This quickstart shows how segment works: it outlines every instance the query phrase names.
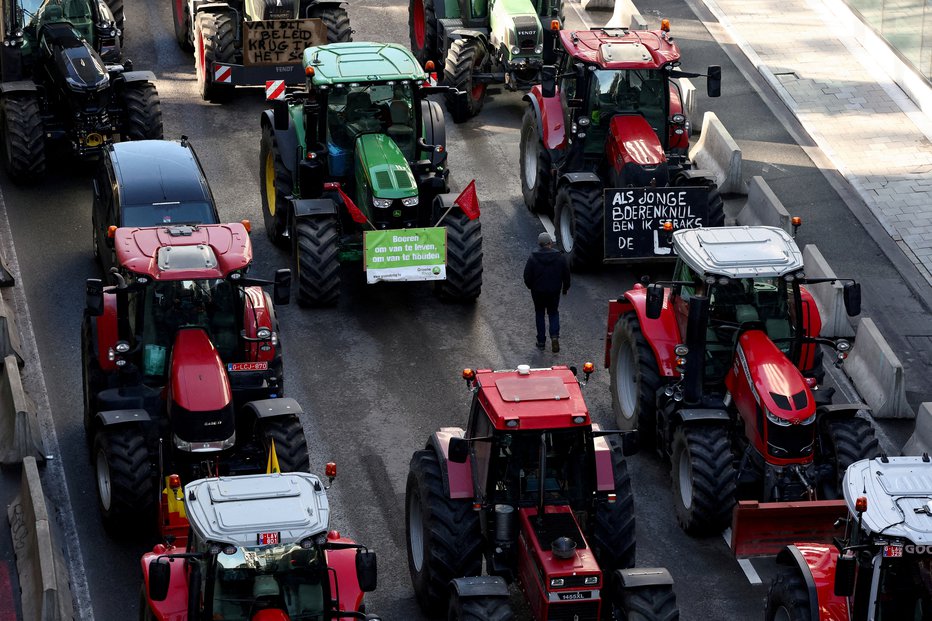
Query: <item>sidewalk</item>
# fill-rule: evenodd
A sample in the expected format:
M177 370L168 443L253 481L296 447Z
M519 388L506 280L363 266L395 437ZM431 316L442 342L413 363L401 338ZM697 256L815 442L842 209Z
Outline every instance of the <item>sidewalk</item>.
M932 118L918 109L890 77L879 69L877 57L862 46L833 10L841 13L840 0L721 0L702 0L761 74L768 81L824 153L855 190L885 230L931 285L932 281Z

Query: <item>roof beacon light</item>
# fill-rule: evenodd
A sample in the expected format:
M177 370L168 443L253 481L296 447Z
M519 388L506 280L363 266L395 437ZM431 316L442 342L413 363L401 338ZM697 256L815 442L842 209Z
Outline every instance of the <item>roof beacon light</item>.
M518 365L517 370L518 374L523 376L530 375L530 366L526 364L521 364L523 365Z
M661 20L661 24L660 29L665 32L670 32L670 23L669 19L666 19L666 18Z
M673 225L672 221L667 221L663 222L663 231L668 232L672 232L673 230Z
M555 32L560 30L561 29L561 25L559 20L555 19L551 21L550 29Z
M471 381L475 378L475 371L470 368L464 368L462 372L462 378L468 382Z
M305 73L307 77L311 77L315 75L315 70L312 66L309 66L305 67Z
M175 490L179 489L181 486L181 480L179 474L171 474L168 478L168 485L170 489Z
M251 221L247 219L242 219L241 223L244 227L247 233L251 233Z
M867 496L861 496L856 499L855 506L856 512L861 513L866 512L867 508Z
M424 67L427 72L433 72L435 69L435 65L433 61L429 60L425 63Z
M337 472L337 468L335 462L327 462L325 466L325 475L332 481L336 476Z
M110 225L107 230L107 234L108 238L113 239L115 235L115 233L118 227L114 225Z
M802 224L802 218L798 216L794 216L791 218L791 222L793 229L793 236L795 237L798 229Z

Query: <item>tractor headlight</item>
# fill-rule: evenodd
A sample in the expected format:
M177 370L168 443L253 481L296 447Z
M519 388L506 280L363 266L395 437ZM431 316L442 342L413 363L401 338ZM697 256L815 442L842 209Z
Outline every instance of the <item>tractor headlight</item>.
M373 198L372 201L374 207L379 208L390 208L392 204L392 199Z
M130 344L125 341L120 341L116 343L115 348L116 352L122 354L127 353L130 349Z
M599 576L587 576L584 580L584 585L589 586L594 586L599 584Z
M542 44L538 44L534 49L535 54L541 54L543 51L543 46Z
M419 199L418 195L413 197L403 198L402 200L402 204L407 207L411 207L419 205Z
M270 339L272 335L272 331L268 328L260 328L256 334L257 338L261 339L266 340Z
M675 124L684 124L686 120L686 119L685 115L681 114L674 114L671 119L671 121Z
M814 412L811 416L805 419L798 424L803 425L808 425L814 423L816 418L816 414Z
M787 427L791 425L790 421L779 417L767 410L767 419L772 423L778 426Z
M565 582L564 578L552 578L550 581L550 587L552 588L556 588L563 587L565 583Z
M521 50L522 49L518 46L512 46L511 51L512 55L516 55L520 54Z

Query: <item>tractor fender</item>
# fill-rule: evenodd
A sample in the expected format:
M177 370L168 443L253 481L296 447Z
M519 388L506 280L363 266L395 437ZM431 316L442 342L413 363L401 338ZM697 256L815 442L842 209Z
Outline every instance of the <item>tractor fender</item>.
M276 331L274 308L269 294L259 286L244 287L245 301L243 308L243 328L247 338L256 338L259 328L265 328ZM277 353L274 348L270 348L266 351L260 350L260 343L246 341L249 361L272 361Z
M448 39L451 41L466 38L470 38L479 39L485 46L489 45L487 34L477 30L465 29L462 28L453 30L448 33Z
M286 416L292 416L299 417L304 411L295 399L286 397L279 398L256 400L248 402L243 408L253 414L257 420L262 419L267 419Z
M731 419L729 414L725 409L705 408L683 408L674 411L671 416L671 426L676 426L687 423L696 422L720 421L728 423Z
M596 173L589 172L575 172L571 173L566 173L561 176L558 182L558 186L573 185L587 183L594 183L601 184L602 182Z
M451 437L465 438L465 432L462 428L452 427L445 427L432 434L428 441L426 448L434 450L439 460L445 492L450 499L470 499L474 497L471 457L464 464L449 461L449 441Z
M615 570L614 575L619 585L624 589L633 589L652 586L666 586L675 584L672 576L666 568L632 568L628 569L619 569Z
M192 8L192 17L199 13L219 13L226 12L237 13L226 2L198 2L194 1Z
M95 421L99 427L106 427L123 424L149 422L152 420L148 412L143 409L127 409L123 410L113 410L98 412L95 416Z
M105 288L104 301L104 312L100 317L90 317L92 333L98 363L103 371L114 371L118 368L114 360L110 360L108 353L110 348L114 346L119 339L118 330L117 305L117 296L112 293L108 294Z
M170 583L167 597L161 601L152 601L149 597L149 563L160 556L186 552L183 548L178 548L161 544L157 544L148 552L142 555L140 562L145 590L145 604L153 614L152 618L167 619L184 618L188 610L188 589L187 564L185 560L180 558L168 559L162 559L170 565Z
M677 182L673 185L706 185L715 184L716 175L713 171L704 169L684 169L676 173ZM688 183L679 183L680 179L684 180Z
M822 621L847 621L849 617L846 598L834 595L835 559L838 550L831 544L807 543L801 548L796 545L789 545L779 552L776 559L778 565L797 568L804 580L809 593L810 618Z
M610 368L611 362L612 339L615 327L620 317L624 314L633 310L634 308L630 301L622 297L609 301L608 315L604 353L604 368Z
M330 577L330 585L331 593L340 595L336 610L355 611L362 611L365 593L360 588L357 577L355 561L356 549L347 548L345 549L325 549L325 555ZM356 543L351 539L341 536L338 531L331 530L327 536L327 543L338 543L351 544Z
M37 85L31 80L19 80L15 81L8 81L0 83L0 93L5 94L28 92L37 92L38 90Z
M608 440L605 436L596 436L592 438L596 475L596 490L600 492L611 492L615 491L615 484L611 450ZM592 427L593 431L597 431L601 430L601 426L593 422Z
M863 403L848 403L844 404L838 404L822 405L815 408L819 419L831 419L854 418L860 410L870 411L870 406Z
M426 143L430 145L439 145L444 147L443 151L439 153L433 150L429 155L432 166L437 166L442 164L447 160L445 123L445 119L442 108L439 102L425 99L421 101L421 110L423 129L423 137Z
M541 138L546 149L551 150L564 149L567 144L567 140L564 115L558 89L556 96L548 98L543 97L540 85L536 85L522 98L535 110L538 127L538 134Z
M300 219L310 217L337 215L339 212L336 202L328 198L321 199L295 199L291 200L293 220L295 222Z
M450 583L451 591L457 595L460 599L479 598L500 597L509 598L509 590L506 581L501 576L475 576L471 577L454 578Z
M822 326L821 316L813 297L811 293L804 286L800 286L800 298L802 306L802 325L804 334L811 336L819 336ZM817 343L804 341L802 345L800 357L800 369L805 373L812 370L815 365L815 356L817 348L819 347Z
M292 119L290 114L288 115L289 119L288 128L284 130L276 129L273 116L273 110L267 109L261 113L260 122L260 128L269 127L274 133L278 146L279 150L282 155L282 161L285 167L293 176L296 174L295 167L296 159L295 154L298 147L297 133Z
M620 299L610 303L609 316L616 311L618 319L624 313L633 310L636 314L642 331L655 356L658 366L658 371L662 377L678 377L679 373L675 369L675 358L674 349L676 345L683 342L672 306L670 289L666 287L664 302L660 317L656 319L649 319L646 314L646 288L640 283L636 283L633 288L624 294L624 300ZM606 338L606 353L605 361L606 367L610 366L610 356L614 329L617 324L617 319L609 323Z
M156 80L156 76L152 71L144 70L124 72L121 75L122 82L126 83L141 82L150 82L154 84Z

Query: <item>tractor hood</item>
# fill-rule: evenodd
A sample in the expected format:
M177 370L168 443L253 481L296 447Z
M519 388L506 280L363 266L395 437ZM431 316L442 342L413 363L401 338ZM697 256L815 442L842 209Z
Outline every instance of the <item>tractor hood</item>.
M297 9L295 0L247 0L245 4L248 21L272 20L277 19L289 20L297 18Z
M58 73L72 90L79 91L94 92L106 88L109 84L109 76L101 59L93 49L69 24L56 23L44 26L43 38L49 46L53 56L52 60Z
M800 425L812 417L816 409L815 403L810 391L801 373L786 356L768 337L764 331L757 329L745 331L739 338L733 369L729 376L729 389L734 393L749 389L757 403L768 412L790 425Z
M370 187L373 198L398 199L417 196L418 192L416 182L405 157L393 139L383 134L366 134L359 137L356 142L357 163L359 168L356 180L365 181L360 186Z
M644 117L639 114L619 114L612 117L609 122L609 134L606 140L605 151L609 160L612 164L615 177L614 182L620 187L630 186L639 187L656 186L661 187L669 185L669 172L663 147L657 135Z
M543 29L534 4L527 0L498 0L494 5L491 17L492 28L491 41L494 47L504 47L508 57L512 58L516 56L539 56L542 52L541 48L543 44ZM515 54L513 48L519 48L519 53Z

